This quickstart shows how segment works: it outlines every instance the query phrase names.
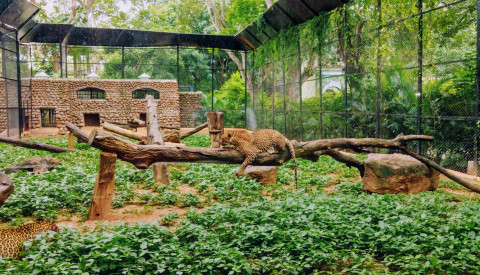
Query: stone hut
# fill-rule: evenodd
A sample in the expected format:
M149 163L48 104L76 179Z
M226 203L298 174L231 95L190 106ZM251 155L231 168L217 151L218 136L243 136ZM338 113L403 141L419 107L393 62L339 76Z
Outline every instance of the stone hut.
M66 120L78 126L97 126L101 121L110 120L125 122L135 113L140 114L140 118L144 117L146 111L145 94L152 94L157 102L160 125L170 127L190 127L196 125L195 112L201 111L201 92L179 92L177 80L172 80L98 79L33 78L29 79L22 79L24 86L31 86L31 90L23 87L22 95L23 101L28 102L28 108L31 108L31 112L25 112L33 117L27 119L30 123L29 128L51 127L64 128ZM5 83L0 79L0 108L6 107ZM0 109L0 133L6 129L6 112Z

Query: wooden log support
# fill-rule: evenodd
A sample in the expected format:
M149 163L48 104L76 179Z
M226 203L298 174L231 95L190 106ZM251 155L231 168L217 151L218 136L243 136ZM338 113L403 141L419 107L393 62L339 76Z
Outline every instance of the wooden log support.
M111 209L112 205L113 195L115 183L115 166L117 158L117 154L113 153L101 152L100 157L100 162L99 167L92 196L92 202L89 211L88 220L101 220L105 219Z
M208 122L206 122L202 124L189 131L185 133L180 135L180 140L185 138L196 133L205 128L208 126Z
M72 133L69 133L68 136L68 148L70 149L74 149L74 137Z
M14 146L18 146L33 149L41 150L56 153L73 152L76 150L66 148L49 145L37 142L34 142L22 139L6 137L0 136L0 142L10 144Z
M152 95L146 95L147 107L147 111L146 120L147 128L147 144L156 145L165 145L160 132L158 123L157 112L157 105ZM154 163L152 168L153 170L154 181L158 183L159 182L166 184L170 184L168 171L168 167L166 162L158 162Z
M124 128L119 127L113 124L106 122L105 121L102 125L103 129L104 129L111 132L125 136L136 140L141 141L145 144L146 144L147 138L147 136L133 132Z
M207 120L209 131L211 142L210 148L220 148L221 146L221 139L223 135L224 131L223 120L223 113L221 112L208 112L207 115Z
M14 190L14 186L12 182L8 176L1 172L0 173L0 206L4 204L4 203L12 193Z

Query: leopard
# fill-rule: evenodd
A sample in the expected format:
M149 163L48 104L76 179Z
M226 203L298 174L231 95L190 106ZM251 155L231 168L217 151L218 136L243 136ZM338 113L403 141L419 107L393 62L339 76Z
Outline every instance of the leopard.
M233 145L235 149L243 154L245 158L239 169L235 173L236 177L242 176L245 172L246 167L254 161L259 153L265 152L272 148L282 152L288 148L289 151L294 164L295 180L295 186L297 189L297 165L295 151L292 142L279 132L273 129L261 129L253 132L239 131L226 131L222 137L222 145L230 144Z
M37 234L47 231L58 231L58 228L56 224L50 221L44 220L27 224L14 229L6 229L0 230L0 256L4 258L11 258L18 259L20 252L24 249L23 242L35 238Z

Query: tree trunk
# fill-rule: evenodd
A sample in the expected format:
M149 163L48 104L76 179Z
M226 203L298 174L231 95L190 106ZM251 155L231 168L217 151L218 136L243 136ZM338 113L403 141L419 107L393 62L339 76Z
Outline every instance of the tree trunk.
M0 136L0 142L1 142L13 145L27 148L41 150L56 153L70 152L74 152L76 150L66 148L49 145L37 142L34 142L26 140L14 138Z
M110 210L112 205L115 182L115 166L117 157L115 153L101 152L100 157L100 161L99 168L93 192L92 197L92 203L90 207L89 211L88 220L100 220L105 219Z
M156 145L165 145L161 134L159 128L157 114L157 105L152 95L146 95L147 105L147 112L146 116L147 132L147 144ZM157 162L159 163L154 163L152 168L155 182L159 182L163 183L168 184L170 183L169 179L167 163L163 162Z
M221 112L208 112L207 115L207 123L208 125L211 142L211 143L210 147L215 148L220 148L222 144L221 145L221 140L224 132L223 121L223 113Z

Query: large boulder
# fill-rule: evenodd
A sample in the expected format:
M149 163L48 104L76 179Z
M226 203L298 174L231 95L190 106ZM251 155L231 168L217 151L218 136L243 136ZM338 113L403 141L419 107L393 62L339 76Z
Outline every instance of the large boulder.
M14 190L14 186L9 177L5 175L6 174L0 172L0 207L6 201L13 191Z
M245 174L255 179L264 185L271 185L276 183L277 179L277 174L278 170L277 166L256 166L248 165L245 171Z
M434 190L438 187L439 179L439 172L428 167L415 158L401 154L369 154L368 158L365 162L365 171L363 179L363 190L375 193L389 193L393 194L402 193L408 193L415 194L424 191L429 191Z

